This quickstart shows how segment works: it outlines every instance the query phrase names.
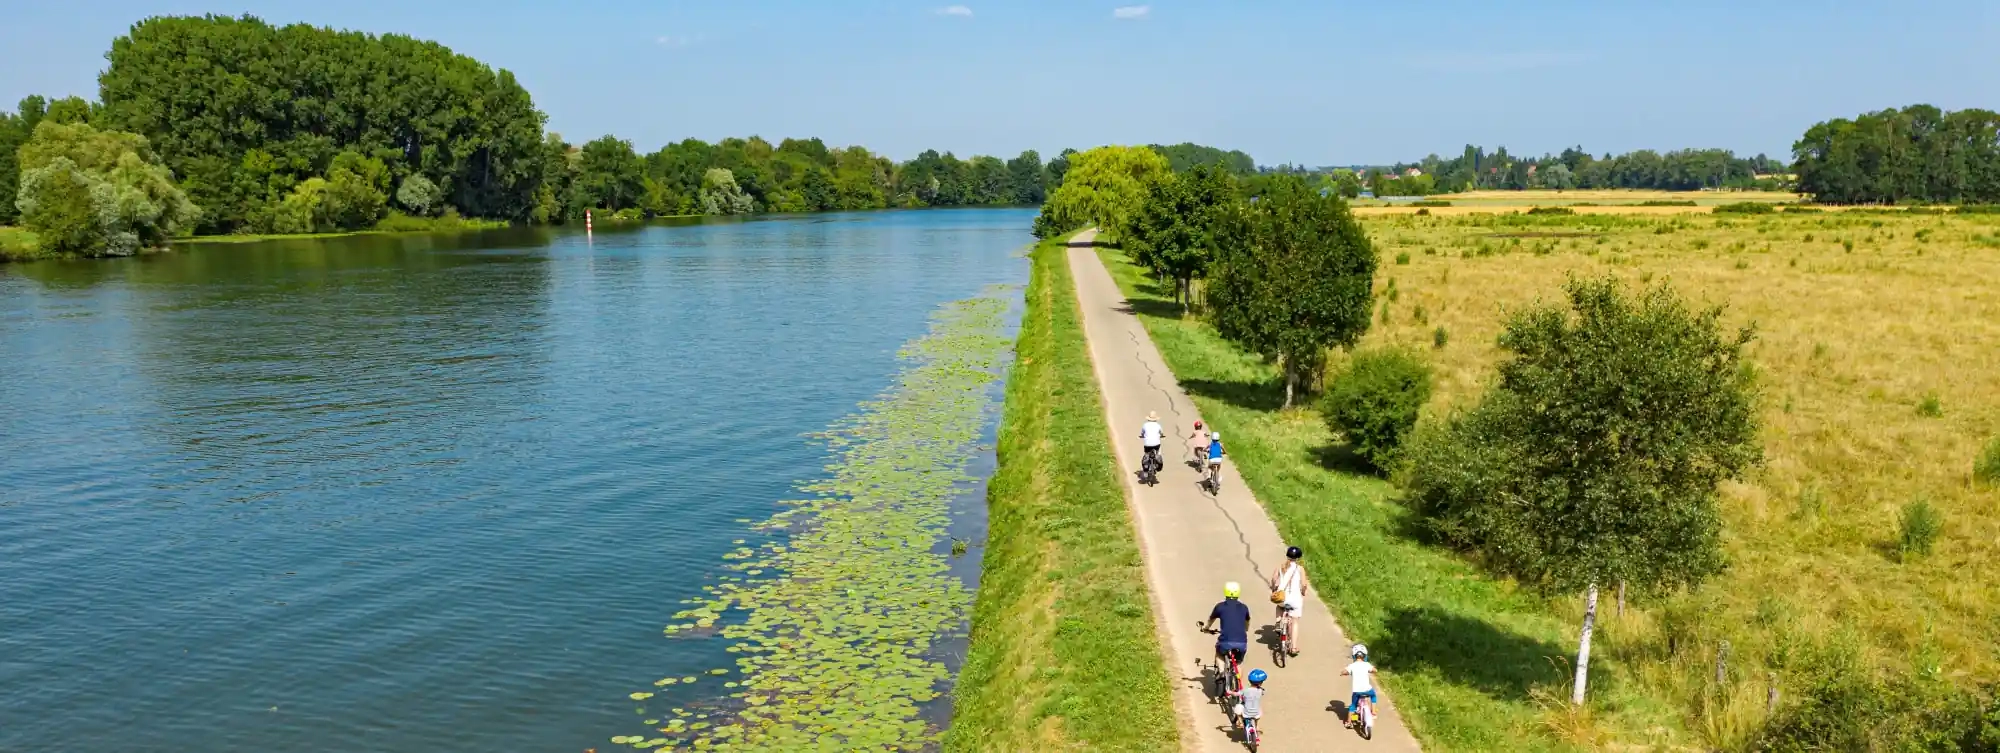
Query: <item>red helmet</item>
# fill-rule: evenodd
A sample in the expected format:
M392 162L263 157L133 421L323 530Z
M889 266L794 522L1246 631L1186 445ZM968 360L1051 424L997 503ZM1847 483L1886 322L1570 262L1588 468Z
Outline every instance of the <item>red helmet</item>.
M1204 424L1200 419L1195 420L1193 425L1195 429L1199 429L1203 428Z

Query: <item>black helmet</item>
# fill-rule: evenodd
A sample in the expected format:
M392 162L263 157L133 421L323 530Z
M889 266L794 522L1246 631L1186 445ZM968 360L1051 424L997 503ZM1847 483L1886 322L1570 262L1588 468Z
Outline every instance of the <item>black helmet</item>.
M1294 560L1302 558L1302 550L1298 547L1292 546L1287 548L1286 553L1286 558Z

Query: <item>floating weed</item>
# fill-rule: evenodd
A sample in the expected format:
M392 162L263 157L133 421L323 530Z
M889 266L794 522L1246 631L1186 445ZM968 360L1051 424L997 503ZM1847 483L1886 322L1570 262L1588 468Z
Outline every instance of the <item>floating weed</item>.
M1011 348L1005 325L1011 298L996 288L979 297L948 304L935 313L929 333L904 345L898 355L910 362L889 390L818 436L834 456L826 478L799 486L808 498L786 502L787 509L749 527L754 531L788 535L786 541L753 547L738 539L724 566L748 579L721 578L679 612L664 633L684 639L698 630L728 638L737 667L708 669L708 676L735 675L727 705L698 715L679 708L660 730L669 738L612 737L614 743L716 750L819 749L917 749L935 745L940 732L919 716L920 704L936 699L950 672L932 653L935 639L964 623L972 596L949 568L949 556L939 553L952 502L970 479L963 471L994 401L991 388ZM657 686L696 683L697 676L661 679ZM741 612L746 618L716 627L723 613Z

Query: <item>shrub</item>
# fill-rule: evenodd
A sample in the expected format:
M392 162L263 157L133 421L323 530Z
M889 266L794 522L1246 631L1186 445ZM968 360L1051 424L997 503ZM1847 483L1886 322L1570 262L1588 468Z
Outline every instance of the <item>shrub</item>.
M1395 259L1395 263L1399 265L1406 265L1410 263L1411 257L1408 252L1400 252Z
M1330 429L1347 440L1359 454L1377 469L1389 469L1399 455L1404 439L1415 425L1421 408L1430 398L1433 387L1430 367L1414 355L1398 348L1357 352L1344 372L1332 379L1321 403L1321 409Z
M1452 202L1443 200L1422 200L1411 202L1409 206L1418 207L1448 207L1452 206Z
M1919 416L1934 418L1943 416L1941 401L1936 392L1930 392L1925 394L1918 404L1916 411Z
M1574 210L1569 207L1563 206L1545 206L1530 208L1525 214L1532 215L1572 215L1576 214Z
M1916 559L1927 555L1933 550L1935 543L1941 532L1943 521L1942 514L1924 499L1919 498L1903 506L1900 518L1897 552L1906 560Z
M1447 346L1449 339L1449 334L1447 328L1440 326L1433 331L1433 345L1434 349L1441 349Z
M442 192L434 182L419 173L405 178L396 193L396 201L412 214L418 216L430 216L434 210L442 206Z
M1823 212L1822 208L1809 206L1789 206L1782 209L1786 213L1819 213Z
M1996 436L1986 446L1983 451L1975 460L1973 470L1973 479L1987 484L2000 485L2000 436Z
M1739 202L1717 206L1712 211L1717 214L1771 214L1778 210L1770 204L1758 202Z
M1647 200L1639 204L1639 206L1647 206L1664 207L1668 206L1681 207L1690 207L1697 206L1697 202L1690 200Z
M1420 208L1415 212L1415 216L1428 216L1431 214L1427 208Z

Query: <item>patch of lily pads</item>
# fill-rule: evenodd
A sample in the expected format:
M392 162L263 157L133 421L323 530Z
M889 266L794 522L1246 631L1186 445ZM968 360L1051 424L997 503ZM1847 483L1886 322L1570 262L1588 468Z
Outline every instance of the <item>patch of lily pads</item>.
M970 477L964 472L995 398L992 388L1012 347L1005 330L1011 305L1004 288L995 286L978 297L947 304L934 314L928 334L906 343L898 355L907 363L890 389L820 435L833 457L825 479L800 485L804 498L785 502L786 509L752 526L753 530L786 534L760 546L741 540L724 558L735 573L704 587L708 598L689 600L664 632L673 637L730 639L736 667L711 669L707 676L667 677L653 684L662 692L715 678L726 707L646 713L650 734L613 737L610 742L639 749L758 750L914 750L934 746L941 731L919 718L920 705L936 699L950 672L932 651L937 640L965 620L972 596L938 551L950 518L950 504ZM655 691L641 690L630 695L643 704Z

